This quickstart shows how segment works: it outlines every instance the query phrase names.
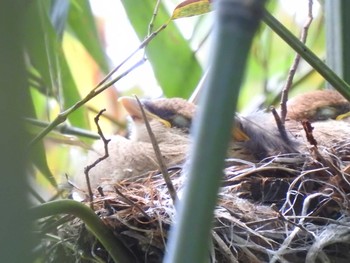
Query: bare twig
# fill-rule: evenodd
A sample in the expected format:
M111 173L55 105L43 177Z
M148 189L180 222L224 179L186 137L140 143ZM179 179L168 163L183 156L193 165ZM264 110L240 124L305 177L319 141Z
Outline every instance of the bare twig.
M278 219L282 219L281 220L286 222L292 225L297 227L306 232L309 233L309 231L302 225L294 222L286 218L277 207L276 204L272 204L271 207L274 211L278 213Z
M164 163L164 162L159 146L155 137L152 131L142 105L140 101L136 95L135 97L139 105L147 130L150 137L151 142L156 155L156 156L160 170L161 171L166 184L170 195L172 199L174 204L176 203L177 197L176 191L173 185L168 172L167 168Z
M84 168L84 172L88 189L89 195L90 200L89 198L91 208L93 209L93 195L90 182L89 175L89 171L93 168L99 163L105 159L109 157L108 146L109 141L110 143L110 139L106 139L103 134L102 130L99 125L99 118L103 113L107 109L102 109L94 119L96 125L98 130L98 133L104 144L104 149L105 153L104 156L101 157L96 160L91 164L87 166Z
M115 186L114 185L114 189L117 194L123 198L125 202L131 206L137 208L135 209L139 210L150 222L152 219L141 207L126 196Z
M276 124L279 132L283 141L287 143L289 142L289 138L288 138L286 130L284 124L282 122L280 117L277 112L275 108L271 106L270 109L275 119Z
M144 63L147 59L143 58L137 62L132 66L126 70L121 74L112 80L108 81L111 76L119 70L121 66L125 64L128 61L140 50L147 46L151 40L155 38L160 32L166 28L167 24L163 24L160 28L153 32L141 43L137 49L133 52L113 70L95 87L86 96L71 107L66 110L62 112L41 132L29 143L29 147L31 147L44 137L58 125L64 122L68 117L72 113L78 109L90 100L105 90L124 77L136 68Z
M283 89L281 99L281 120L283 125L284 125L287 114L287 107L288 93L293 81L293 79L299 64L301 56L297 53L294 59L294 61L289 71L289 72L286 83ZM308 5L308 18L303 27L303 29L301 33L300 41L304 44L306 43L307 36L308 34L308 30L310 26L313 19L312 8L313 4L313 0L309 0Z
M104 113L102 117L110 122L114 125L121 129L121 130L125 130L127 128L126 121L121 121L117 120L117 118L111 114L105 113ZM99 111L92 107L93 106L86 105L85 106L88 110L89 111L94 114L98 114ZM99 136L97 136L98 138L99 140Z
M112 80L108 82L103 85L99 85L90 91L90 93L88 94L82 99L72 106L66 110L58 114L58 116L41 132L29 143L29 147L32 147L34 145L45 136L50 132L57 126L62 123L67 119L69 115L78 109L93 98L105 90L124 77L136 68L144 63L146 61L143 59L141 59L132 66L125 71L120 75Z
M153 14L148 27L148 36L151 35L152 31L153 31L154 23L155 20L158 13L158 11L161 0L157 0L157 2L154 8Z
M111 215L115 213L115 209L112 206L110 202L110 200L106 200L108 199L104 200L103 201L104 205L102 206L108 211L108 215ZM105 197L105 195L103 191L103 189L100 185L97 189L97 190L101 196L101 197Z
M317 148L317 142L313 135L313 129L314 129L309 121L305 120L304 120L301 122L306 135L307 141L316 148Z
M60 124L55 127L54 130L59 132L62 134L72 135L81 136L88 138L95 139L99 139L99 136L95 133L91 132L91 131L71 126L67 124ZM50 123L45 121L35 119L26 117L25 116L24 120L34 126L41 127L45 127L49 126Z
M218 245L218 246L221 250L221 252L229 262L236 263L238 263L238 261L235 257L230 249L230 247L225 242L219 235L220 234L216 233L213 229L212 234L212 236L215 241Z

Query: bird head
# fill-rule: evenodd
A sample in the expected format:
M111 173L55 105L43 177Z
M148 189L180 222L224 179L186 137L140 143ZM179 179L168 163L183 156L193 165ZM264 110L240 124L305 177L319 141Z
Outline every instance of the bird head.
M331 119L336 119L340 115L350 111L350 103L339 93L335 91L331 90L316 90L314 91L306 92L295 97L288 101L287 105L288 107L288 117L293 120L299 121L304 120L308 120L312 122L317 121Z
M166 99L160 98L161 99L142 100L141 103L148 121L155 136L160 143L166 140L170 143L180 139L182 137L188 138L189 131L196 108L195 105L179 98ZM129 114L133 121L133 126L131 130L130 138L131 140L148 142L150 141L148 133L145 126L145 122L139 105L136 99L132 97L122 97L118 99Z

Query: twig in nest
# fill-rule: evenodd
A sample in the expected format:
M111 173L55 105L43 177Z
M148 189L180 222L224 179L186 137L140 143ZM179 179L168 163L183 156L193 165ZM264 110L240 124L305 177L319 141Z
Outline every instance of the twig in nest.
M136 208L150 221L152 220L151 218L141 207L131 200L120 191L119 190L115 185L114 188L114 189L117 194L123 198L125 202L131 206L135 207Z
M278 219L279 219L288 223L295 226L308 233L310 233L310 231L309 231L302 225L294 222L286 218L277 207L276 204L272 204L270 207L276 212L278 213Z
M306 135L306 137L309 143L317 148L317 142L313 135L313 132L312 132L314 128L312 127L311 123L307 120L302 120L302 122L301 122Z
M296 54L293 64L290 69L288 75L286 83L282 91L281 101L280 106L281 104L281 119L282 123L285 123L285 121L287 114L287 107L288 93L293 81L294 76L299 64L301 56L298 54ZM309 0L308 5L308 18L303 27L303 29L301 33L300 41L304 44L306 43L306 40L309 28L313 19L312 8L313 4L313 0Z
M161 171L166 184L170 195L172 199L174 204L176 203L177 197L176 191L173 185L171 180L166 166L165 166L163 158L158 144L154 135L152 131L146 115L144 111L143 107L140 101L136 95L135 97L139 105L147 130L148 133L157 159L160 170Z
M232 253L232 252L230 249L230 248L220 236L214 231L212 231L212 236L215 241L220 249L220 250L226 259L233 263L238 263L238 261Z
M102 109L97 115L94 119L96 125L98 130L98 133L104 144L104 148L105 152L104 156L101 157L96 160L92 164L88 165L84 168L84 172L88 189L89 195L90 206L93 210L93 195L89 178L89 171L93 168L99 163L105 159L109 157L108 146L109 141L110 143L110 139L106 139L103 134L102 130L100 127L99 122L99 118L106 110L107 109Z
M279 132L283 141L287 143L289 142L289 138L288 138L284 123L281 119L275 108L272 106L271 105L270 109L275 119L276 124Z
M108 211L109 215L111 215L115 213L115 210L111 205L109 200L103 200L104 205L104 209L105 207ZM100 185L97 189L97 190L101 196L102 197L106 196L105 195L101 186Z

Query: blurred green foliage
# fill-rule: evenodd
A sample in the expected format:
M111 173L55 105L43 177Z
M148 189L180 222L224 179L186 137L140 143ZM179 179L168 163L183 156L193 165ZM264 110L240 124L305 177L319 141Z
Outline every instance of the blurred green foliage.
M106 55L104 31L100 18L96 18L88 0L36 0L26 3L24 48L26 59L27 78L31 100L26 107L26 117L49 122L59 114L76 103L94 88L112 68ZM212 28L212 14L208 13L201 16L171 21L166 28L153 39L145 49L145 53L151 65L158 83L161 87L164 95L168 97L180 97L189 98L195 89L203 73L203 69L208 67L211 55L208 50ZM263 23L254 39L238 104L238 111L252 111L278 104L280 93L296 53L266 26ZM84 150L75 151L77 147L87 142L83 136L72 138L61 134L61 138L50 134L45 141L37 144L31 154L35 168L35 180L38 184L38 189L45 188L51 195L57 191L57 182L65 182L64 174L73 171L79 163L73 159L78 159ZM149 25L157 2L153 0L141 0L135 1L123 0L124 11L140 42L149 35ZM297 72L291 92L293 94L307 90L318 89L324 85L324 80L306 63L302 62ZM322 10L319 11L310 28L307 44L321 59L325 57L325 34ZM273 14L298 37L304 23L297 22L294 15L283 9L279 1L270 1L268 9ZM94 131L91 119L92 115L88 107L82 107L67 117L66 125ZM111 114L118 120L122 118L119 108L115 106L116 96L124 92L121 86L118 90L107 91L95 98L93 104L103 97L101 105L115 109ZM168 22L171 12L175 5L172 0L166 0L161 2L154 21L153 30ZM134 87L133 91L146 96L148 82L141 87ZM28 129L32 138L40 131L32 127ZM120 41L129 41L120 37ZM231 72L238 71L232 67Z

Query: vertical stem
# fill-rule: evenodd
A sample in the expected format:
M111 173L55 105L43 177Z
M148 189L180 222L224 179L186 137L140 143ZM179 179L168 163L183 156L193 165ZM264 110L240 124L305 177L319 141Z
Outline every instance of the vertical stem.
M34 242L31 235L31 226L27 212L29 204L27 197L29 190L26 180L25 166L26 162L26 136L22 118L25 113L27 103L29 103L28 85L26 75L23 50L23 18L25 15L25 7L28 3L23 0L2 0L0 3L0 36L1 40L0 57L0 121L1 125L0 148L0 165L1 169L0 180L0 209L1 213L0 220L0 262L31 262L33 261L30 255L30 249Z
M260 21L264 1L221 0L214 3L216 8L216 17L213 40L215 41L212 50L212 65L210 69L207 84L200 99L200 110L193 126L194 143L187 173L188 179L184 192L183 199L179 202L177 222L170 234L169 247L164 262L204 262L209 260L209 241L213 217L213 211L216 204L218 190L221 178L228 143L230 139L230 132L240 88L244 73L246 61L253 37Z
M350 83L350 48L349 50L350 42L350 35L349 31L350 23L350 19L349 15L350 9L350 1L334 0L325 0L325 14L326 36L326 44L327 54L326 61L329 67L342 78L348 83Z

